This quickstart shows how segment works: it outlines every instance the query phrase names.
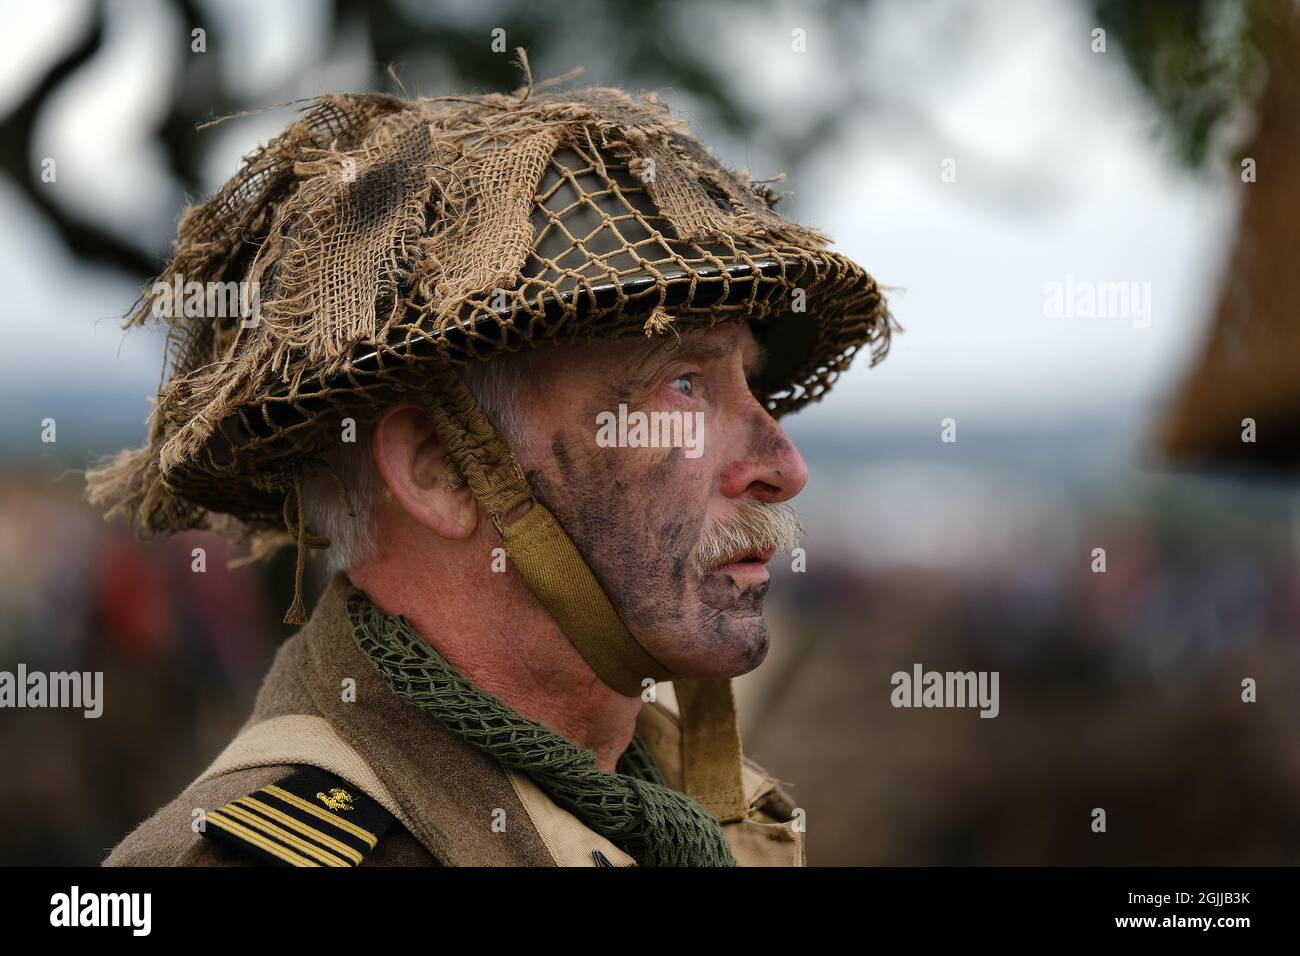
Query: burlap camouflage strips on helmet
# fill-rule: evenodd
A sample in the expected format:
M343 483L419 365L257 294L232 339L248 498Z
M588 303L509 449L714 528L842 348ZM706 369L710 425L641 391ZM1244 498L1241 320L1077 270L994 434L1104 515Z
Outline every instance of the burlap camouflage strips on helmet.
M513 94L415 99L380 94L326 95L312 102L284 132L249 155L229 183L183 217L174 253L158 282L258 282L261 320L246 328L238 316L169 316L165 365L147 447L124 453L88 475L91 497L131 516L142 533L166 533L209 524L209 513L230 516L234 530L283 530L297 481L348 416L363 420L410 388L427 388L447 366L586 335L642 335L748 319L759 328L780 318L795 329L792 363L760 395L775 416L819 398L864 346L876 362L887 351L892 323L876 282L851 260L825 249L826 237L775 212L773 190L725 167L651 94L637 100L615 89L551 90L531 85ZM127 326L147 323L156 309L151 283L127 319ZM806 296L802 313L791 309L796 288Z

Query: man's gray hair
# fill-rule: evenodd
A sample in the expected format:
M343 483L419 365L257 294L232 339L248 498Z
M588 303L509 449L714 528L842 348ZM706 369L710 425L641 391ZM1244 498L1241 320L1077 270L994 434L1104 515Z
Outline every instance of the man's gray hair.
M303 495L309 527L332 542L325 553L330 572L345 571L375 554L377 546L376 506L386 488L370 450L374 427L357 423L353 442L337 441L318 455L339 480L318 469L304 483ZM534 349L498 356L486 361L472 361L462 370L462 379L488 417L501 429L516 451L527 449L530 440L525 407L529 373L536 355ZM429 408L438 399L430 393L412 393L408 398ZM347 493L346 502L340 492L340 483Z

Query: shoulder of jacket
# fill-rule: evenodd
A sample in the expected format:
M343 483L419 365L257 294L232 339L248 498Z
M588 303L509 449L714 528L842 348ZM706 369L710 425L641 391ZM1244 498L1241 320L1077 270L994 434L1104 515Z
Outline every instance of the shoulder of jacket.
M358 866L376 849L383 837L393 829L394 817L376 801L341 777L313 766L280 765L245 768L199 780L129 834L106 858L104 866L232 866L265 864L303 866ZM402 858L412 855L399 839Z
M210 778L200 778L139 825L118 843L103 862L104 866L153 866L202 865L219 861L204 860L193 862L195 849L203 844L200 827L208 809L273 782L293 771L293 766L260 766L241 769Z
M233 848L260 861L276 865L304 867L358 867L394 824L394 816L384 806L348 780L321 768L307 765L210 809L203 815L202 836Z

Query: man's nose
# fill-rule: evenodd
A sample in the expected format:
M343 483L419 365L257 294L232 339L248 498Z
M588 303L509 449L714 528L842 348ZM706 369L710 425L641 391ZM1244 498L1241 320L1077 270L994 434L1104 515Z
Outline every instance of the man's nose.
M746 498L767 503L783 502L797 495L807 483L808 471L806 463L786 433L761 405L755 402L746 420L747 435L741 456L723 469L721 476L721 492L729 498Z

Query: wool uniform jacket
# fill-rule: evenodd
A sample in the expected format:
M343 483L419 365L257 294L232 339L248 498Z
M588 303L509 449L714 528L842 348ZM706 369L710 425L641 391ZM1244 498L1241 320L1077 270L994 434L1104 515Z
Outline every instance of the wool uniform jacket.
M217 759L178 796L125 837L104 862L110 866L166 866L247 865L265 862L341 865L560 866L636 865L632 857L560 806L526 776L499 763L408 702L394 695L354 640L346 606L349 582L336 574L307 624L281 647L261 687L251 716ZM805 866L804 834L791 799L778 781L747 757L742 757L742 778L749 805L748 818L724 824L722 830L739 865ZM681 790L681 739L677 714L662 702L644 703L635 726L671 786Z

